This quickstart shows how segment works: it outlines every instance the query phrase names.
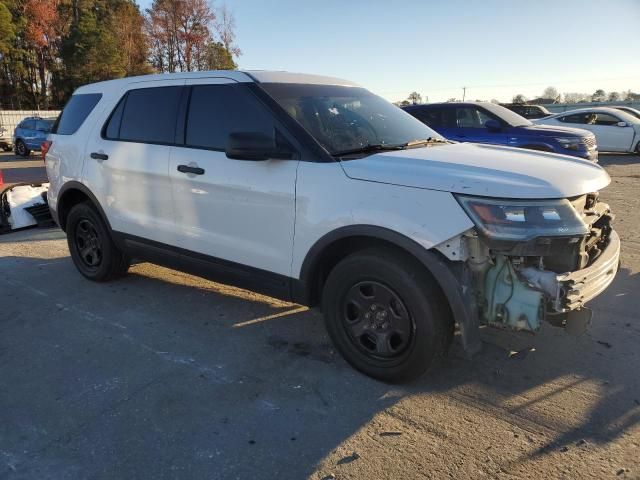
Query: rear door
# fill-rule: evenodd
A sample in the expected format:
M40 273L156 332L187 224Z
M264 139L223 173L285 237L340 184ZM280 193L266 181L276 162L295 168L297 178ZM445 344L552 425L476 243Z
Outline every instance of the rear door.
M295 189L298 160L279 160L251 161L228 159L225 153L227 138L231 132L261 132L274 135L282 141L293 144L271 112L255 96L248 85L221 78L189 80L190 96L183 146L177 146L172 149L169 169L176 215L176 244L180 247L212 257L288 276L290 275L295 215Z
M171 244L175 237L171 187L168 173L170 149L175 140L176 127L181 99L184 92L184 80L177 81L141 82L123 94L106 122L98 122L87 146L84 173L84 181L98 198L114 230L131 235Z

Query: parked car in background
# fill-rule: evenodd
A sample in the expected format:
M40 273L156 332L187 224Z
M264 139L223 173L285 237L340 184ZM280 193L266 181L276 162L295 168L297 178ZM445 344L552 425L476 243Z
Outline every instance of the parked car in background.
M527 119L533 119L542 118L553 114L547 109L543 106L539 105L517 104L500 104L503 106Z
M594 134L597 140L598 146L601 151L640 153L640 119L619 109L606 107L593 107L568 111L534 121L539 125L575 127L588 130Z
M635 117L640 119L640 110L631 107L623 106L614 106L610 107L612 108L623 111Z
M46 139L52 128L56 118L27 117L20 122L15 128L13 138L13 142L16 154L25 157L29 156L32 150L40 150L42 144Z
M13 142L12 137L10 133L4 126L0 125L0 147L6 152L13 150Z
M451 142L390 103L352 82L335 78L279 72L206 71L127 78L83 86L74 93L51 134L45 162L50 183L48 202L54 218L66 233L72 260L82 276L99 283L125 275L134 257L322 309L330 338L348 362L368 375L394 383L419 376L451 344L456 323L468 354L480 348L480 323L515 330L537 331L545 320L571 331L584 331L591 317L584 304L602 292L615 278L621 247L609 207L596 194L611 182L605 170L590 162L568 156L496 146Z
M486 102L471 102L463 103L451 102L407 106L403 109L448 139L458 141L504 145L558 153L575 156L597 162L598 154L595 136L588 131L563 127L548 127L535 125L529 120L502 106Z

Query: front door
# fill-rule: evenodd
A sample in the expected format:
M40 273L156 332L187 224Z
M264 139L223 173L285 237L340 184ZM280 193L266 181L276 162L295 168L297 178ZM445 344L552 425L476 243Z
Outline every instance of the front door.
M614 115L602 112L595 112L587 116L587 121L585 125L581 125L580 128L584 128L590 130L595 134L599 151L627 151L631 150L634 136L634 130L632 126L628 125L622 127L617 124L623 120Z
M176 246L211 257L284 275L290 276L295 214L295 192L297 160L275 160L253 161L229 159L225 153L227 138L231 132L261 132L272 135L276 132L283 142L287 142L280 126L271 112L252 94L249 85L222 78L187 80L190 93L183 144L172 148L169 167L176 221Z

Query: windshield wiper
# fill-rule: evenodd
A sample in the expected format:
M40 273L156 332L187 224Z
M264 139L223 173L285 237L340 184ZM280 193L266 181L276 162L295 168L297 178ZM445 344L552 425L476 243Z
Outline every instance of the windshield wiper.
M332 153L333 156L336 157L355 154L363 153L361 154L373 153L381 151L401 150L407 147L407 144L369 144L356 148L344 150Z
M421 140L416 140L408 142L405 145L406 148L408 148L426 145L432 144L443 143L450 143L448 140L431 137L429 137L429 138Z

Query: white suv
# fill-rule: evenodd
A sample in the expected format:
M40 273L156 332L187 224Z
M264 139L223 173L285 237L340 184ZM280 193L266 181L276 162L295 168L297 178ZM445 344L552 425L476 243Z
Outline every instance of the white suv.
M76 90L49 138L46 166L51 184L47 199L55 219L67 235L71 256L79 271L90 280L105 281L124 275L132 258L142 259L321 309L331 338L346 360L364 373L386 381L401 381L417 377L449 346L457 323L464 348L471 354L478 350L480 324L535 331L544 319L573 331L584 330L591 316L583 304L603 291L614 279L621 247L608 206L598 200L597 192L611 181L604 170L591 162L568 156L503 147L449 142L405 112L355 84L339 79L291 73L222 71L145 76L87 85Z

